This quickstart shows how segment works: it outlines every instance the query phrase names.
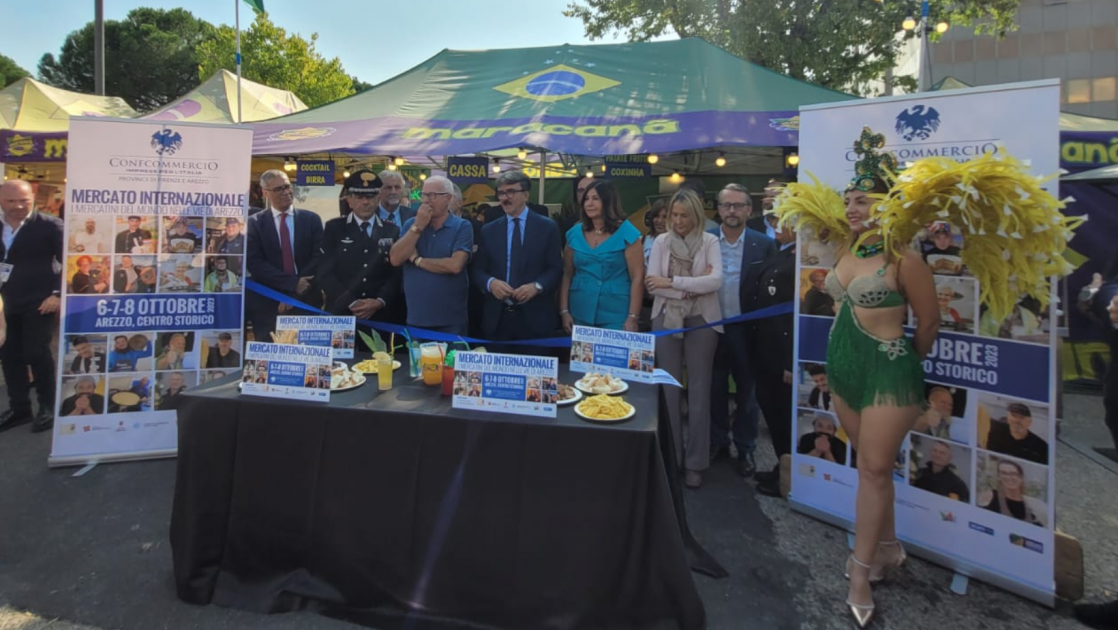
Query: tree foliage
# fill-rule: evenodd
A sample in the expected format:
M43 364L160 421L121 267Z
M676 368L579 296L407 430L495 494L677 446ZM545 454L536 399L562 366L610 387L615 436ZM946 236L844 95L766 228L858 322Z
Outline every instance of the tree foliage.
M308 40L296 34L290 34L270 21L266 14L258 14L250 28L241 36L242 62L242 76L269 86L292 91L311 108L351 95L355 92L355 80L346 74L338 57L327 61L315 48L318 35L313 33ZM219 69L235 70L235 30L228 26L217 27L215 35L201 43L196 51L198 66L195 78L207 78Z
M12 59L0 53L0 88L6 87L19 79L30 76L30 73L21 67Z
M615 32L624 33L630 41L645 41L673 32L681 37L700 37L738 56L781 73L836 89L862 94L889 69L894 67L902 44L897 37L905 16L919 17L920 0L578 0L570 3L563 14L581 19L588 37L594 40ZM1020 0L931 0L930 23L945 20L955 28L970 26L977 32L1000 36L1016 28L1014 19ZM910 76L900 82L913 83Z
M166 10L147 8L138 8L129 12L124 21L106 20L105 25L105 81L107 94L121 97L141 112L154 110L174 100L197 85L196 47L214 34L214 26L181 8ZM94 26L91 22L67 35L58 58L49 53L43 56L38 65L39 76L45 83L69 90L88 93L94 92Z

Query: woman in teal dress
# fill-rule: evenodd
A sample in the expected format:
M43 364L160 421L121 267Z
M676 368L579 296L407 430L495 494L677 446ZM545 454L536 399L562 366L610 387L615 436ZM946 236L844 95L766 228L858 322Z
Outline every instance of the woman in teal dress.
M560 293L560 315L565 330L570 333L574 324L636 332L643 295L644 260L639 230L625 219L616 189L608 180L597 180L587 189L581 207L581 221L566 233L567 244L564 250L564 270Z

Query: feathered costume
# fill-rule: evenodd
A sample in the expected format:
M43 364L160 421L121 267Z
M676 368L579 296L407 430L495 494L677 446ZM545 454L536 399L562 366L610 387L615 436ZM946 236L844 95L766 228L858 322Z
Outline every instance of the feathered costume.
M1073 268L1062 256L1074 229L1085 219L1065 217L1060 210L1067 205L1040 187L1048 178L1030 176L1024 163L1001 151L963 163L946 158L924 158L912 164L896 177L897 163L890 153L876 151L884 147L885 137L866 128L853 146L859 158L849 190L869 191L887 186L888 193L868 193L879 201L870 212L869 229L853 244L842 196L809 173L810 183L790 183L773 204L781 224L791 224L805 237L858 246L870 237L881 236L887 259L900 260L920 232L933 222L947 222L964 232L965 243L959 256L981 286L980 302L997 322L1007 318L1023 296L1030 296L1045 306L1050 298L1049 276L1067 274ZM909 406L923 401L923 376L919 360L907 339L879 340L860 326L848 292L831 273L827 283L838 290L842 303L828 342L828 375L832 390L856 411L871 405ZM858 301L871 292L853 296L854 306L892 306L896 303L882 299L870 304ZM884 267L878 272L876 294L885 294ZM857 280L873 285L874 279L867 277L851 280L851 290Z

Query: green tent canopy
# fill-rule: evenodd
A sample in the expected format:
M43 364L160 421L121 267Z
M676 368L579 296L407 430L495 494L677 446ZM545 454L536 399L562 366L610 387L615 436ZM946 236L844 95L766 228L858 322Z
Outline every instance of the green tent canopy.
M568 45L488 51L443 51L414 68L382 84L340 101L255 125L254 154L285 155L331 152L384 155L441 156L485 152L521 147L586 156L663 153L718 147L787 147L798 143L798 110L801 105L848 100L855 97L784 76L734 56L702 40L691 38L673 41L603 45Z

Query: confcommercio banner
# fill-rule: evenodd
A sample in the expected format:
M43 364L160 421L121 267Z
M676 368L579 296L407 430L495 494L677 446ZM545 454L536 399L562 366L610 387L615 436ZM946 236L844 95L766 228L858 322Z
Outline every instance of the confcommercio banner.
M58 398L50 464L54 466L174 455L177 447L176 409L183 393L207 381L241 371L244 269L243 235L250 178L251 130L239 127L80 118L71 120L65 215L66 254L63 266L62 332L59 341Z
M1054 558L1056 393L1054 307L1041 309L1033 299L1022 298L1007 321L994 321L979 301L980 286L959 258L973 236L959 226L933 224L914 245L933 270L942 326L933 350L924 360L926 405L897 456L894 474L897 531L910 550L948 567L1050 605L1054 603ZM1058 170L1058 82L1044 81L808 107L801 110L800 178L810 173L841 192L854 176L854 143L864 124L886 137L886 147L903 164L934 155L965 161L989 152L1004 150L1029 163L1035 175L1052 175ZM856 456L831 400L826 373L828 336L838 304L828 302L822 282L835 263L837 249L800 236L799 254L795 405L791 504L797 509L849 528L855 516Z

